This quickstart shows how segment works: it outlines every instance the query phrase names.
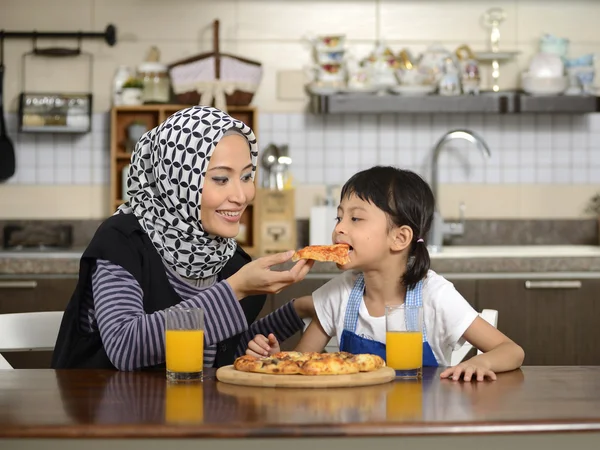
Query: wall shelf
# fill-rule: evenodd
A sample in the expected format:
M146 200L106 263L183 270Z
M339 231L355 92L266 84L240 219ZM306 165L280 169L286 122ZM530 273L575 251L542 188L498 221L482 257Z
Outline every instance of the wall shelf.
M554 96L550 97L540 96L531 96L523 94L514 97L514 112L527 113L551 113L574 114L579 114L596 112L600 111L600 98L592 96Z
M484 92L479 95L441 96L437 95L417 96L406 96L391 94L365 94L361 93L322 95L310 95L309 111L315 114L354 114L358 113L369 114L396 113L419 114L448 113L475 113L498 114L525 113L551 113L582 114L600 111L600 98L592 96L532 96L519 92L506 92L497 93Z

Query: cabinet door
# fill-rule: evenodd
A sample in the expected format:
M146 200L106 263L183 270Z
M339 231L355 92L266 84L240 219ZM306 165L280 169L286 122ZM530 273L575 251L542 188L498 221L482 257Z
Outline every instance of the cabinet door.
M332 278L328 277L324 277L322 278L312 278L306 279L289 287L278 294L275 295L273 299L273 310L277 309L293 299L312 294L317 289L326 283ZM281 344L282 350L289 351L294 349L298 343L301 337L302 332L298 332Z
M477 303L478 309L490 308L498 310L498 329L523 347L525 354L524 365L566 365L599 364L600 352L594 352L594 340L598 335L596 319L600 310L595 299L599 281L582 280L511 279L513 280L482 280L478 282Z
M567 323L567 339L572 342L572 346L575 350L572 356L574 365L600 365L600 351L599 347L600 339L600 279L584 279L580 280L581 288L570 290L567 294L567 303L566 307L568 314L566 319Z
M50 311L63 311L71 297L77 284L77 277L48 277L33 276L29 277L8 278L4 277L0 278L0 314L8 313Z

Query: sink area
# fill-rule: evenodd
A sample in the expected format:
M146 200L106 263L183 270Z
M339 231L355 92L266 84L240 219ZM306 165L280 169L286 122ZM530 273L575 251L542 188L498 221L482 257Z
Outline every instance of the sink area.
M441 252L430 254L432 260L439 259L474 258L522 258L583 257L600 257L600 246L574 245L527 245L523 246L444 246Z

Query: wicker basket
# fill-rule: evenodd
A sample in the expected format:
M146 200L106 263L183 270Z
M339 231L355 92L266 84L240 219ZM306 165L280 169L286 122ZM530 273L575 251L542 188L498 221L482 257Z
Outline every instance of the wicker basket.
M229 54L219 53L219 21L215 20L213 24L214 40L213 41L214 51L198 55L178 61L169 65L169 73L174 94L177 101L183 104L200 104L203 96L210 102L209 106L218 106L218 94L206 93L217 86L225 94L226 106L248 106L251 102L255 92L262 78L262 67L261 63Z

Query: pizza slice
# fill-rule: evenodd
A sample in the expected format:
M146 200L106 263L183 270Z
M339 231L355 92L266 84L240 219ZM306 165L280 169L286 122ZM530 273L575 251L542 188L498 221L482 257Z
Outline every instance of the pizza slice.
M320 245L308 246L295 252L292 258L292 261L297 261L301 259L306 259L318 261L330 261L342 265L346 264L350 262L349 253L350 246L347 244L335 244L333 245Z
M326 353L317 358L310 359L301 366L300 370L302 375L342 375L360 373L360 366L349 358L344 358L343 355L335 354L328 354Z
M237 358L234 362L234 368L239 371L269 374L276 374L291 375L300 373L300 367L297 362L290 359L281 360L274 357L273 356L260 358L248 355Z

